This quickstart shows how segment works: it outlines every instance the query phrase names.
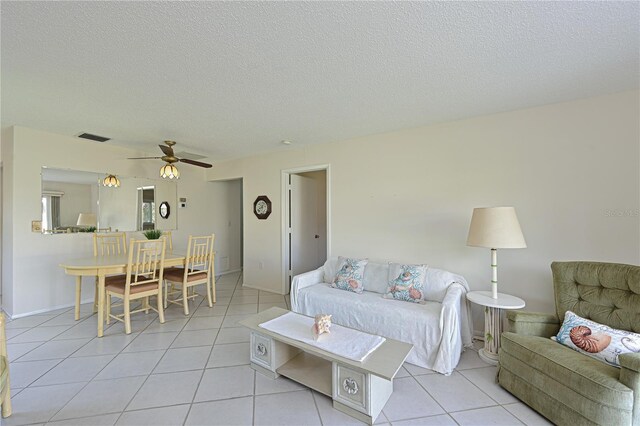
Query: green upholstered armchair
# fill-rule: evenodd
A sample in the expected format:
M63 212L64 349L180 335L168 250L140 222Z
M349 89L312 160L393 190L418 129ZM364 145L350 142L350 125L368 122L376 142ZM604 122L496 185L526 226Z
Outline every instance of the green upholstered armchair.
M555 293L556 315L511 311L507 312L510 331L502 334L502 346L499 352L499 365L498 380L500 385L553 422L562 425L640 425L640 353L624 354L619 355L620 369L579 353L548 338L557 333L566 311L570 310L581 316L614 328L640 333L640 266L591 262L555 262L551 265Z

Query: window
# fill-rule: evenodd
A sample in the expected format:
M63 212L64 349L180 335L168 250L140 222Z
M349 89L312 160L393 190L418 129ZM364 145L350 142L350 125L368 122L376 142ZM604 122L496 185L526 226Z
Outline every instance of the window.
M62 193L44 193L42 197L42 229L46 231L49 230L53 230L60 227L60 208Z

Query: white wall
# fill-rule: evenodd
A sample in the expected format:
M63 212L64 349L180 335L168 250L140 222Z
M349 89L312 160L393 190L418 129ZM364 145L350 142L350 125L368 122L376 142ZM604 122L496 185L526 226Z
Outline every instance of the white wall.
M177 213L178 209L177 198L177 183L174 181L161 180L163 181L155 181L155 198L156 220L156 229L163 230L172 230L177 228ZM168 201L170 207L169 218L164 219L160 216L159 211L160 204L165 201Z
M2 183L3 179L2 176L3 172L2 171L3 167L2 162L2 150L0 147L0 303L2 299L2 284L3 280L2 275L2 259L3 253L2 246L2 242L3 226L2 221L3 211L2 194L3 190L2 188L3 184Z
M7 301L12 304L13 296L13 221L13 144L14 130L12 126L11 128L3 128L1 132L0 151L3 164L2 171L2 252L2 296L3 308L7 305Z
M127 157L138 156L142 153L115 146L16 126L2 131L3 194L3 307L10 315L15 316L74 304L74 278L65 275L59 264L65 260L92 255L92 234L74 234L44 235L31 232L31 220L39 220L41 214L40 193L40 170L43 165L56 168L118 174L126 176L141 176L157 179L160 162L126 160ZM177 214L178 230L173 233L175 250L185 249L188 233L201 234L213 233L216 227L215 220L209 214L211 202L210 189L203 170L195 167L182 166L177 195L189 197L189 207L185 209L173 209L172 214ZM93 300L92 280L86 278L83 290L87 300Z
M523 297L530 310L554 311L550 263L554 260L591 260L640 264L640 194L639 91L631 91L612 95L480 117L454 122L296 149L216 164L207 176L210 180L242 175L244 182L244 285L279 292L283 278L281 271L281 170L325 163L331 165L331 254L410 262L423 262L465 275L472 289L489 289L490 255L488 249L466 247L466 238L473 207L501 205L515 205L528 245L527 249L499 251L499 291ZM250 211L255 197L262 194L269 196L273 203L273 214L266 220L257 220ZM476 330L482 329L479 309L475 308Z

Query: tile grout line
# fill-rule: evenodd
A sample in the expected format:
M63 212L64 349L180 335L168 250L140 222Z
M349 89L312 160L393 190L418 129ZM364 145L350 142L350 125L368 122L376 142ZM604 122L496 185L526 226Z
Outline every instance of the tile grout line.
M230 304L228 304L225 310L225 314L218 330L214 339L212 347L206 362L205 365L204 369L206 370L207 366L208 365L210 360L213 353L213 349L215 346L219 336L221 330L227 315L227 314ZM236 284L232 293L231 300L237 289L238 282L236 280Z
M323 422L322 418L318 405L316 398L316 392L310 389L309 390L311 393L312 399L314 403L318 417L319 420L321 425L324 426L324 422Z
M129 342L118 352L114 354L102 354L105 355L113 355L113 358L101 369L87 382L85 384L74 396L69 399L66 404L65 404L51 416L47 422L51 422L51 420L71 402L75 397L91 383L95 381L96 382L101 381L97 379L97 376L109 366L117 357L123 353L125 349L131 345L135 340L141 336L144 331L152 324L156 321L154 320L145 326L142 330L138 332L136 336ZM131 399L125 408L121 413L122 414L126 409L130 403L137 394L137 393L144 384L148 378L152 374L153 370L147 375L147 379L146 378ZM138 376L130 376L113 378L110 380L115 380L122 379L130 377L141 377L142 375ZM154 367L154 370L160 361L164 356L164 354L158 361ZM87 343L87 345L92 341L99 338L96 336ZM60 362L72 357L69 355ZM117 322L106 328L108 329L114 326ZM54 336L54 337L48 341L51 341L58 336ZM179 333L175 335L177 339ZM110 337L108 336L104 336L101 338ZM89 318L94 315L93 313ZM81 382L74 382L77 383L83 383ZM70 338L65 340L71 340ZM165 351L165 352L169 349L166 349ZM69 382L65 384L70 384ZM70 327L72 328L76 326Z
M64 420L83 419L90 419L94 417L112 415L117 419L114 421L120 421L126 412L139 412L158 409L161 407L138 408L127 411L136 397L147 383L151 375L162 375L183 372L184 370L177 372L178 371L155 372L161 362L166 359L170 349L182 349L170 347L185 330L192 318L199 318L194 316L200 307L206 306L204 303L205 298L202 298L191 313L188 320L179 329L175 331L176 334L167 348L162 350L162 354L152 369L149 373L118 378L97 379L96 377L106 368L113 363L116 357L124 353L128 353L132 354L153 351L158 349L153 349L130 352L123 352L128 348L140 337L163 333L169 333L169 331L162 331L148 330L153 325L159 323L157 318L145 324L141 324L141 328L130 341L125 344L120 351L113 354L95 354L86 356L96 356L111 355L113 358L76 393L71 396L66 403L49 418L49 422L74 400L90 383L136 377L143 378L139 387L128 401L122 410L99 414L87 415L83 412L79 417L74 417ZM405 377L410 377L417 382L420 387L426 392L443 411L443 414L436 414L432 415L399 420L392 422L383 411L383 414L389 424L395 424L399 421L414 420L436 416L445 415L455 424L460 424L453 418L452 414L466 412L481 409L496 409L493 407L500 407L506 412L510 414L516 421L525 423L524 420L507 410L506 406L513 405L517 405L519 401L514 401L507 404L500 404L477 384L471 381L465 374L466 371L478 370L484 368L489 367L489 365L484 365L461 370L455 369L455 373L460 373L460 376L464 378L464 383L473 385L484 395L491 401L495 401L498 405L493 405L449 412L441 405L417 379L424 374L415 374L407 370L408 375ZM223 346L247 342L235 342L221 343L219 339L221 338L220 333L223 327L222 323L217 330L208 356L198 383L195 388L191 402L174 403L170 403L162 407L171 407L176 406L189 405L182 424L186 424L188 419L192 412L193 405L203 403L217 401L223 401L241 398L245 396L228 398L226 394L224 399L209 400L197 402L194 401L199 388L202 384L203 377L207 370L220 368L239 367L237 366L223 366L207 368L207 366L214 354L212 353L215 346ZM81 346L63 358L49 370L22 389L32 389L53 386L79 384L84 382L72 382L39 386L34 386L35 382L68 359L80 358L77 356L72 356L99 338L94 336ZM19 361L22 357L26 356L49 342L69 342L86 338L63 339L55 340L62 334L87 321L96 314L90 316L85 318L61 333L57 334L46 341L38 342L22 342L38 344L37 346L13 360L19 363L27 363L37 361L48 361L50 360ZM228 304L224 305L224 312L222 322L230 315L229 311L233 297L240 297L242 274L241 272L237 278ZM256 424L256 398L261 395L256 395L257 387L257 372L253 371L253 392L252 399L253 401L252 424ZM312 390L306 389L302 390L310 391L312 396L320 424L324 425L320 412L318 396ZM46 323L66 314L72 310L71 308L66 311L60 313L41 324L25 329L25 332L42 327L47 327ZM263 295L260 290L257 290L257 302L251 302L250 305L255 303L258 310L264 295L268 295L268 291ZM290 390L292 391L272 392L264 395L275 395L294 392L300 392L301 390ZM201 346L187 346L184 348L203 347L209 345ZM284 301L285 305L290 306L285 296ZM180 320L179 317L169 319L169 321ZM186 371L201 371L198 368ZM233 323L234 328L239 328L238 324ZM223 291L229 291L225 287ZM114 335L104 336L108 338ZM50 361L59 360L55 358ZM472 351L477 353L477 349ZM223 284L226 287L228 283Z
M164 358L174 342L182 331L187 325L191 320L191 316L188 321L183 326L165 350L163 354L153 367L140 386L133 395L119 415L117 422L127 410L140 391L144 386L152 375L153 375L155 370ZM202 303L204 299L194 308L192 315L199 308ZM144 330L142 330L136 338L132 340L131 345L135 340L141 336ZM188 299L182 303L189 303ZM194 392L194 398L197 391L197 387L196 386L196 392ZM145 329L149 327L153 322L148 325ZM166 317L165 320L166 323Z
M140 335L152 322L144 327L131 342L127 343L120 351L113 355L112 360L108 363L89 380L85 385L58 410L51 416L47 422L51 422L54 417L58 414L78 395L90 384L96 380L97 383L96 377L114 361L133 341L137 339ZM114 380L123 379L127 377L125 377L114 378ZM107 328L108 329L115 325L115 323ZM103 335L102 339L103 338L108 337ZM138 392L140 388L137 389L136 394ZM140 387L145 383L143 382ZM96 336L95 339L99 339ZM137 375L132 377L138 377ZM69 418L64 420L70 420Z
M185 425L188 419L194 404L196 403L195 400L196 397L204 376L207 370L207 366L212 355L214 347L219 335L220 331L222 327L222 322L218 330L210 351L201 374L198 384L195 389L194 394L188 410L184 420L182 424ZM229 305L228 304L223 318L223 322L226 317ZM232 294L232 298L237 286L237 282L235 287L234 285L234 290ZM193 314L195 314L195 310ZM255 378L254 381L255 384Z
M96 378L106 367L112 363L114 359L118 356L137 339L139 338L148 327L156 321L153 320L145 325L141 331L127 344L118 352L114 354L107 354L95 355L97 356L112 355L113 359L101 369L72 396L70 398L61 408L54 412L52 416L47 420L50 421L62 410L84 389L91 383L98 380ZM54 384L41 386L32 386L34 382L38 380L43 376L66 360L72 358L72 355L83 348L98 337L93 337L83 345L65 357L60 359L60 361L28 385L21 389L21 391L28 388L38 388L48 386L71 384L78 383L83 383L83 381ZM18 359L36 349L49 342L56 341L55 338L79 325L96 314L93 314L76 324L72 325L65 330L53 336L46 341L32 343L41 343L41 344L26 353L21 355ZM148 374L146 374L147 378L153 373L159 362L163 359L170 347L189 321L176 333L176 338L174 338L168 348L164 350L164 354L156 364L153 370ZM37 325L26 329L23 333L36 328L49 321L53 320L61 315L63 315L72 310L70 309L59 313L59 314L43 323ZM120 412L120 417L124 412L146 381L146 378L145 380L133 396L123 411ZM57 341L64 342L70 340L80 340L78 339L61 339ZM193 312L203 303L203 298ZM127 376L130 377L141 377L139 376ZM33 342L21 342L24 343L31 343ZM22 361L26 363L30 361Z

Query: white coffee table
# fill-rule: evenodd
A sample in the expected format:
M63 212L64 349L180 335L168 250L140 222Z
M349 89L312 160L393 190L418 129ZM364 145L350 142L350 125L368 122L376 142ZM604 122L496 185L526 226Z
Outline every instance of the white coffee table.
M290 312L281 308L273 307L240 322L240 324L251 329L250 346L250 355L251 367L263 374L274 379L282 375L332 398L334 408L369 424L373 423L388 400L393 390L393 380L412 348L410 344L387 338L383 343L362 362L355 361L341 357L316 347L261 328L260 324Z

